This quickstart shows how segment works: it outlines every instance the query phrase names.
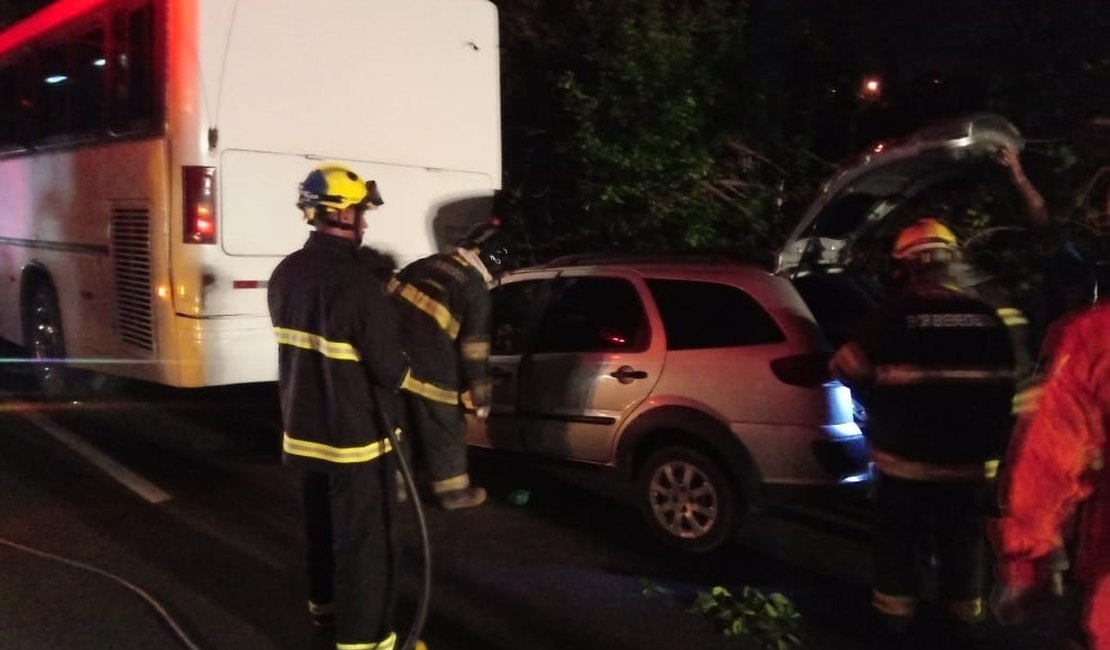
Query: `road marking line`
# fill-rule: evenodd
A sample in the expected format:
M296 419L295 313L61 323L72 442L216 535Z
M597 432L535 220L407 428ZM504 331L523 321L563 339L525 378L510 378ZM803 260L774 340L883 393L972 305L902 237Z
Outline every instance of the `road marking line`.
M142 477L45 416L31 412L23 412L19 415L41 429L103 471L148 502L154 504L162 503L171 499L170 495Z

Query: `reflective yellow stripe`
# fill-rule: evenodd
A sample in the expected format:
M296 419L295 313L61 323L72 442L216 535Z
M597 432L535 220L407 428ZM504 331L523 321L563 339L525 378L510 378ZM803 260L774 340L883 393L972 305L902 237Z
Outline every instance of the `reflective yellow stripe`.
M939 464L908 460L887 452L872 449L871 454L876 466L882 473L898 478L922 481L966 481L996 478L999 466L999 459L990 459L981 463L958 465Z
M1015 308L1009 307L1004 307L996 309L996 312L1006 326L1011 327L1028 325L1027 319L1021 311Z
M354 463L371 461L393 450L389 439L384 439L364 446L344 448L330 446L325 444L301 440L292 437L286 431L283 436L283 450L290 455L305 457L336 463Z
M983 617L984 611L984 605L982 597L964 600L951 602L945 606L954 617L963 622L972 623L979 621Z
M451 340L456 339L461 325L447 307L421 291L411 284L403 284L392 278L387 284L387 289L392 293L407 301L419 310L430 316L448 335Z
M345 643L337 642L336 646L338 650L395 650L398 638L396 633L391 633L386 639L377 642L369 643Z
M401 388L410 392L434 401L453 405L459 403L459 395L457 391L445 389L428 382L423 382L412 377L411 373L406 375L401 384Z
M273 327L279 344L315 351L330 359L353 361L359 361L360 357L357 351L350 343L330 341L318 335L298 330L279 327Z
M449 478L432 482L433 493L437 495L452 491L464 489L470 486L469 475L465 473Z
M1038 384L1027 388L1015 394L1013 401L1012 414L1018 414L1031 413L1036 410L1043 390L1042 386Z
M487 341L467 341L462 344L461 349L461 354L464 359L470 361L483 361L489 358L490 354L490 343Z
M877 590L873 590L873 596L872 605L878 611L884 614L895 616L912 616L916 608L916 598L909 596L901 596L883 593Z
M936 382L990 383L1014 380L1014 373L1010 370L993 369L949 368L933 368L911 364L901 364L899 365L883 365L876 368L877 383L889 385L906 385Z

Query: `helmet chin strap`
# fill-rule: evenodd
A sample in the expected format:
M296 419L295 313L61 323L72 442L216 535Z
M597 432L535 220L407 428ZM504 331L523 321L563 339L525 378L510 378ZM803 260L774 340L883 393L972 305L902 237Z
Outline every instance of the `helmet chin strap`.
M344 223L337 219L330 216L333 212L329 211L318 211L313 217L310 224L315 226L317 222L321 221L328 226L347 231L353 231L357 228L355 223Z

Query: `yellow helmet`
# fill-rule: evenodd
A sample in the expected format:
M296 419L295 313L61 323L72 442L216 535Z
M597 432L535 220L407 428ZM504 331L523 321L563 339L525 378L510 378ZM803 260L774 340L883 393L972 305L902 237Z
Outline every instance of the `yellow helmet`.
M361 207L380 206L383 202L375 181L364 181L354 172L337 164L330 163L322 165L311 172L299 186L299 196L297 207L305 211L318 207L341 210L351 206Z
M895 239L892 252L892 258L900 261L915 257L926 251L940 249L945 249L954 251L958 249L958 240L951 230L937 219L930 217L921 218L901 230Z

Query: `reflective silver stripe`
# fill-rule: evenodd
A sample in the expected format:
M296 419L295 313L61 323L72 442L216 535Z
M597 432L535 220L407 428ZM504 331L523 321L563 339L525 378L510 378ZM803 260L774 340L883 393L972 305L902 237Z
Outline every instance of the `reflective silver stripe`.
M998 459L989 459L980 463L961 465L938 464L909 460L881 450L872 449L871 454L876 467L883 473L893 477L921 481L966 481L996 478L1000 464Z
M458 391L445 389L431 383L418 380L412 377L410 372L403 380L400 387L405 390L437 402L454 405L459 403L459 396Z
M1028 325L1028 321L1022 312L1016 308L1008 307L1004 307L996 310L996 312L1006 326L1011 327Z
M394 650L397 646L397 642L398 638L395 632L391 634L382 641L370 643L343 643L337 642L336 646L337 650Z
M916 598L912 596L901 596L884 593L874 589L872 603L873 608L882 613L894 616L901 616L906 617L914 614L916 607Z
M330 341L318 335L303 331L279 327L273 327L279 344L317 352L330 359L353 361L359 361L360 357L357 351L351 344L344 342Z
M389 439L385 439L359 447L342 448L294 438L286 431L283 436L283 450L291 455L316 459L340 464L365 462L373 460L393 450Z
M830 364L832 371L836 374L844 376L849 379L862 380L869 378L873 373L873 367L864 350L856 342L850 342L840 347L835 353Z
M490 351L491 347L489 341L466 341L461 346L461 354L464 359L470 361L483 361L488 359L490 355Z
M411 304L419 310L430 316L448 335L451 340L457 338L460 328L459 322L446 306L421 291L411 284L403 284L392 278L387 284L388 290Z
M876 368L877 383L889 385L906 385L935 382L989 383L1014 380L1014 374L1012 370L989 369L951 368L933 368L911 364L883 365Z

